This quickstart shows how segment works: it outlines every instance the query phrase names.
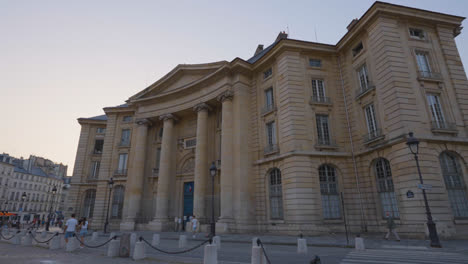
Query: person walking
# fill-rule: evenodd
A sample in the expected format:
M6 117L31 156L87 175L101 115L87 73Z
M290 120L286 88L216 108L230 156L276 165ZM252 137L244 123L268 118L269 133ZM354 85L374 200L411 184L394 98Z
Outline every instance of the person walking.
M192 235L193 233L192 237L195 238L196 238L196 234L198 225L198 220L197 220L195 215L193 215L193 217L191 221L192 223Z
M387 224L388 231L385 236L385 240L388 240L390 236L390 234L393 234L398 242L399 240L400 242L400 238L395 229L396 225L395 221L394 223L393 215L392 215L388 212L386 212Z
M68 243L68 238L73 236L76 230L76 225L77 227L78 222L75 218L75 214L72 214L70 219L67 220L65 227L65 242Z
M88 233L88 222L85 216L82 220L81 223L80 237L81 241L80 248L83 248L84 246L84 238Z

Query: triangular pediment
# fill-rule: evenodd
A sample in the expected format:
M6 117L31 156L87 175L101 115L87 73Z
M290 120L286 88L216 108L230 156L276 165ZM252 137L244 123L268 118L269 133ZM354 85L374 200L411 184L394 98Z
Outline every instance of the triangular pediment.
M183 64L179 65L163 77L139 93L131 97L130 100L136 100L155 97L155 96L168 94L182 90L203 80L210 77L228 63L224 61L212 63L191 65Z

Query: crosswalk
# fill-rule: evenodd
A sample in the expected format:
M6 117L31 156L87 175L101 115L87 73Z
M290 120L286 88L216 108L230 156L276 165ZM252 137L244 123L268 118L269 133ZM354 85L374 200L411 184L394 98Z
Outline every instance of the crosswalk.
M426 250L428 251L414 250L398 250L376 249L369 249L362 251L352 251L346 255L346 257L339 263L344 264L409 264L468 264L468 254L463 254Z

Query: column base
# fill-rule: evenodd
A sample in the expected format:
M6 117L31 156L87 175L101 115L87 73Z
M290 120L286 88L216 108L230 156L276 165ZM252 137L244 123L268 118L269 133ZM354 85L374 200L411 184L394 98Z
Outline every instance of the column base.
M135 222L133 221L124 221L126 222L121 222L120 225L120 230L123 231L134 231L135 229Z
M230 225L232 225L234 223L234 219L230 218L221 218L216 224L215 229L216 227L216 233L223 234L231 233L230 228L231 230Z
M174 227L174 223L169 221L168 219L155 219L148 223L147 228L152 231L158 232L169 231L173 231Z

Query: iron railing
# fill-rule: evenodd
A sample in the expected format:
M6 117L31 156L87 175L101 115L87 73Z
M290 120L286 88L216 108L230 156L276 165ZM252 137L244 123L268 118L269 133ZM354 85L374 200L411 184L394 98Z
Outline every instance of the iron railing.
M442 79L442 75L440 73L429 71L418 71L418 77L421 78L427 79L440 80Z
M271 154L279 151L278 145L276 144L269 144L271 145L267 145L264 149L264 154Z
M432 121L431 124L432 129L435 130L446 130L455 131L456 129L456 124L454 123L445 122L439 121L440 122L434 121Z
M370 84L372 83L367 83L367 86L363 88L362 88L356 92L356 98L359 98L366 94L370 91L375 90L375 85Z
M117 169L116 171L115 169L114 176L126 176L127 174L127 169Z
M311 96L310 100L310 104L331 104L331 99L329 97L321 96Z
M363 136L363 141L366 143L374 140L382 136L382 132L381 129L377 129L373 131L371 131Z
M268 105L265 105L262 109L262 115L263 115L276 110L276 107L272 104Z

